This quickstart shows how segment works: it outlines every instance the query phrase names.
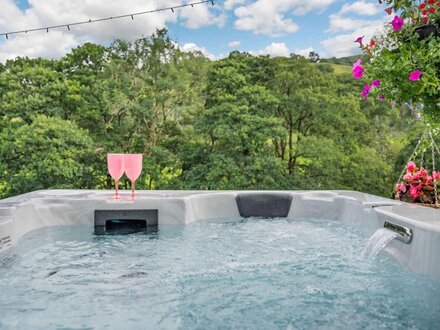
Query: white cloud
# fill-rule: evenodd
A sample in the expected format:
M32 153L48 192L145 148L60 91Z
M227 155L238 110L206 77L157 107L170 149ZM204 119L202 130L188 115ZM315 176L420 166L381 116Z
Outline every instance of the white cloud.
M230 10L238 6L238 5L242 5L242 4L246 3L246 0L226 0L224 4L224 7L226 10Z
M235 27L241 30L252 31L256 34L261 34L276 37L282 36L286 34L298 31L299 25L286 15L290 14L301 15L305 14L314 9L318 9L322 10L337 0L257 0L250 4L238 7L234 12L237 18L235 22Z
M321 42L325 49L325 53L327 57L338 57L349 56L354 54L359 53L359 44L354 42L359 36L365 36L364 41L368 42L373 36L381 32L382 28L377 25L367 25L358 29L357 29L350 33L335 36L325 40Z
M63 29L50 30L49 33L42 32L31 32L25 35L16 36L10 36L8 40L0 42L0 61L17 56L58 58L70 50L71 45L76 46L86 41L101 43L118 39L131 40L152 34L159 28L165 28L169 22L180 22L191 28L195 28L205 25L223 25L226 18L225 14L214 6L202 4L187 9L152 13L140 16L135 16L133 21L130 17L115 20L78 26L72 26L70 31ZM166 1L158 0L133 0L129 1L107 0L80 1L76 0L28 0L30 7L23 11L18 8L15 0L0 0L0 31L7 31L55 25L145 11L184 3L188 0L170 0Z
M373 36L382 32L385 23L388 19L385 15L379 19L369 19L353 18L346 15L350 13L355 13L359 15L376 15L381 11L379 7L374 4L362 1L358 1L350 4L344 4L339 12L329 16L329 29L325 32L345 32L343 33L329 38L321 42L325 49L325 55L328 57L336 57L349 56L360 52L359 49L359 44L354 42L358 37L365 36L365 41L368 43Z
M185 26L191 29L197 29L203 26L210 25L224 26L227 19L227 15L223 12L216 16L212 11L210 5L198 5L193 7L187 7L182 9L180 15L185 21Z
M371 27L375 29L380 26L384 23L383 19L376 20L358 19L354 19L350 17L345 17L339 14L334 14L329 16L330 26L327 32L350 31L365 27Z
M349 4L344 4L340 12L340 14L344 14L351 13L359 15L372 16L379 14L382 10L377 1L373 3L373 2L372 2L357 1Z
M301 49L296 49L294 52L294 54L300 55L306 58L308 58L310 53L310 52L314 51L314 48L310 47L309 48Z
M28 57L33 58L40 57L53 59L62 57L72 49L78 45L78 43L73 36L60 31L54 31L47 34L37 34L30 38L25 35L21 35L0 44L0 62L4 62L9 59L14 59L19 56L22 57Z
M209 52L206 48L198 46L197 44L193 43L187 43L178 47L184 52L201 52L203 55L212 60L215 60L216 58L214 55Z
M288 47L287 47L285 43L278 43L274 42L265 48L261 50L257 51L250 51L251 54L256 56L261 55L268 55L272 57L289 57L290 55L290 51Z
M229 42L228 45L230 47L237 47L241 45L241 41L231 41L233 42Z
M325 10L328 6L337 1L335 0L299 0L295 1L291 1L291 2L295 2L297 5L294 11L294 14L299 15L304 15L311 11L316 9L317 10L321 11Z

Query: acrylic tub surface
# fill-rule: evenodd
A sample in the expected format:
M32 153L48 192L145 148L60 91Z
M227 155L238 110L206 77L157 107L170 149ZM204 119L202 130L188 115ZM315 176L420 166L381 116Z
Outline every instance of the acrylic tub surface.
M389 199L353 191L214 191L139 191L135 201L116 201L111 199L113 191L63 190L49 190L30 193L0 201L0 253L4 252L24 235L33 230L45 227L68 225L86 225L93 226L95 210L116 210L147 209L158 210L158 225L177 224L188 224L198 221L214 219L240 219L240 211L237 205L237 195L255 195L259 203L256 207L264 207L264 201L257 197L263 194L269 196L287 196L291 203L286 218L293 219L325 219L339 222L357 229L369 236L382 226L386 220L412 228L414 236L410 245L396 240L392 241L384 251L412 271L428 275L440 282L440 217L440 211L433 209L410 205Z

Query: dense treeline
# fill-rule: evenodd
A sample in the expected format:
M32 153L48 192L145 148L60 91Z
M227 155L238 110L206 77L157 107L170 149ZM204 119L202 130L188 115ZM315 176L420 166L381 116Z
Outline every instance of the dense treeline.
M106 169L106 153L111 152L138 152L144 154L144 172L137 184L138 189L353 189L389 196L404 154L399 154L409 137L402 133L413 121L409 115L391 109L387 103L373 100L365 102L357 95L362 86L356 86L349 74L335 74L331 65L313 63L301 57L283 58L255 57L245 53L233 52L227 58L212 62L201 54L181 52L163 29L151 37L133 42L116 41L108 47L87 43L59 60L17 58L0 66L0 198L38 189L51 188L110 188L112 183Z

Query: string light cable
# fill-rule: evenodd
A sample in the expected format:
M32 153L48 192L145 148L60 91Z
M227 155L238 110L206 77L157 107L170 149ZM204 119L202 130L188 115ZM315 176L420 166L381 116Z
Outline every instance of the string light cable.
M157 12L170 11L174 13L176 9L180 9L186 7L195 7L193 6L209 3L214 6L214 0L203 0L194 2L163 8L145 11L128 14L114 16L102 18L94 19L90 19L86 21L82 21L65 24L56 25L44 27L27 29L8 32L0 33L0 36L4 36L8 40L10 35L23 34L27 34L28 32L45 31L48 33L50 29L66 28L70 31L72 26L75 26L87 24L125 18L131 18L133 21L135 16L145 15Z

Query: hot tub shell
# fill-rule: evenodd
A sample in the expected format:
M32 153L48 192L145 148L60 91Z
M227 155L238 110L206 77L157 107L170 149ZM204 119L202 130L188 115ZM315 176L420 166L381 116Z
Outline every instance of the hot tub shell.
M398 240L391 241L383 251L412 271L428 275L434 279L440 281L440 211L354 191L172 191L138 191L135 201L111 199L113 192L100 190L42 190L6 199L0 201L0 258L7 255L9 250L20 238L33 230L43 227L82 224L94 226L95 210L158 210L158 224L185 224L205 220L240 219L243 211L239 207L237 201L242 196L267 196L278 196L277 200L286 199L292 200L286 216L290 219L323 219L338 221L361 230L368 237L388 221L411 229L413 234L411 244L406 244Z

